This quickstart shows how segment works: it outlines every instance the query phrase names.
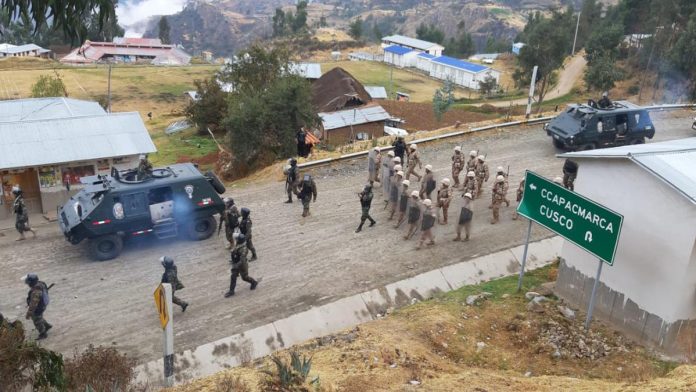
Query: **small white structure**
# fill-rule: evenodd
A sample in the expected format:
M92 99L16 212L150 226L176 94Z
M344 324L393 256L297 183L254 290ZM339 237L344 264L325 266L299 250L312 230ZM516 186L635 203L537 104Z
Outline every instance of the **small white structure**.
M365 89L373 100L383 100L388 98L387 92L384 86L364 86Z
M0 44L0 58L7 57L46 57L50 55L51 51L34 44L28 44L16 46L17 45L8 44Z
M520 42L516 43L513 43L512 48L512 53L516 54L514 55L519 55L521 50L527 44Z
M393 45L388 47L384 48L384 62L388 63L401 68L406 67L411 67L415 66L416 62L416 58L419 52L408 48L396 45Z
M304 63L291 63L289 66L289 71L290 73L304 78L310 80L314 80L319 79L322 75L321 65L318 63Z
M693 334L696 326L696 137L679 140L563 154L577 162L579 168L575 191L623 215L624 221L613 266L604 266L596 299L595 314L640 342L654 346L668 355L679 356L684 354L685 346L682 341L687 334ZM569 242L564 243L556 288L557 294L581 309L587 308L598 263L597 259Z
M479 83L489 76L493 77L498 84L501 74L497 71L485 66L468 62L458 59L446 56L441 56L429 60L431 61L430 76L442 80L449 80L457 85L476 90L479 90Z
M445 48L441 45L434 43L401 35L392 35L382 38L382 47L384 48L395 45L413 50L417 52L426 53L436 56L441 56Z
M431 55L426 53L420 53L417 55L416 62L416 68L420 70L424 71L430 74L432 66L432 61L436 56Z

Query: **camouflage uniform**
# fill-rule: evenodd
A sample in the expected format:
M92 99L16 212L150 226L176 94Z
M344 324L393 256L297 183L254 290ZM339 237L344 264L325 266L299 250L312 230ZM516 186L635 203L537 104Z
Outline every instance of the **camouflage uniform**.
M577 176L578 167L577 163L567 158L563 167L563 186L567 189L574 191L574 182Z
M471 224L473 217L473 200L465 196L460 213L459 219L457 227L457 236L453 241L461 241L461 234L463 228L465 232L465 236L464 241L468 241L470 237Z
M48 330L52 328L52 325L47 322L43 317L46 307L43 300L44 291L48 291L46 284L41 281L37 281L30 289L27 296L27 302L28 308L26 314L27 319L31 318L32 322L39 333L39 338L43 339L47 336L46 334Z
M291 164L291 166L288 170L286 176L286 191L288 198L287 203L292 203L292 197L293 191L297 184L297 168L296 164Z
M519 206L523 196L525 187L525 179L522 179L519 184L518 188L516 191L516 200ZM517 221L518 217L518 214L517 209L514 210L512 219Z
M147 158L143 158L145 159L141 159L137 168L137 178L139 179L143 179L148 177L152 174L153 168L152 164L151 164Z
M416 150L411 150L409 147L408 152L408 170L404 178L410 180L410 175L413 175L417 177L420 182L423 176L416 172L416 167L422 168L422 164L420 158L419 152Z
M33 231L29 225L29 221L28 210L24 202L23 194L20 194L14 199L13 210L16 218L15 223L15 229L19 232L22 239L24 238L24 232Z
M478 159L476 165L475 169L476 177L476 194L472 196L476 198L480 197L483 191L483 183L488 181L489 177L489 169L487 164L482 160Z
M302 217L306 217L310 215L310 204L312 201L316 202L317 194L317 188L315 183L311 176L306 175L305 178L298 186L296 194L301 201L303 206L303 212Z
M237 227L239 227L239 221L240 215L236 206L237 205L231 205L230 207L226 208L222 215L222 219L225 229L225 235L231 249L235 244L234 236L234 232Z
M492 190L493 196L493 200L492 209L493 217L491 221L491 225L499 222L499 210L502 204L505 200L505 195L506 189L504 181L497 181L494 185Z
M473 156L467 161L466 166L466 171L475 171L477 160L477 156Z
M462 154L457 150L452 157L452 176L454 183L453 187L458 188L460 184L459 176L464 167L464 158Z
M239 226L241 235L242 233L246 238L245 247L252 252L252 256L251 261L257 260L257 256L255 248L252 242L252 220L248 215L247 217L243 217Z
M182 311L185 311L188 306L188 303L178 298L175 294L176 291L185 288L178 278L178 273L176 265L171 265L171 267L165 267L165 271L162 276L161 283L168 283L171 285L172 293L172 302L182 308Z
M419 202L417 198L412 196L409 201L408 213L407 222L409 226L407 233L404 237L405 240L407 240L413 236L417 229L417 225L421 217L421 208Z
M437 192L437 202L436 207L438 208L437 212L438 216L438 222L442 224L448 224L448 210L452 197L452 188L448 185L443 184L441 188ZM440 209L442 209L444 220L444 222L441 222L439 216Z
M503 191L504 193L503 198L503 202L507 205L505 206L509 208L510 202L507 198L507 194L509 190L509 185L507 173L499 171L496 174L496 176L503 176L505 180L504 181L504 187ZM489 209L493 208L493 204L495 201L495 194L491 194L491 204L489 205Z
M422 247L426 240L428 240L427 245L434 245L434 237L432 231L436 218L436 214L433 210L432 206L427 206L423 212L423 217L421 221L421 235L420 242L416 249L420 249Z
M255 289L258 283L258 282L248 275L248 254L249 250L244 242L240 244L237 244L231 253L231 260L232 264L230 285L229 292L225 295L228 296L234 295L236 286L237 278L241 276L242 280L251 284L251 290Z
M463 193L471 193L473 197L475 194L476 196L476 177L469 177L468 174L464 181L463 186Z
M359 226L356 231L356 233L361 231L364 224L366 220L370 220L370 227L374 226L376 222L369 214L371 203L373 198L372 187L367 187L359 194L360 198L361 208L362 212L361 219Z

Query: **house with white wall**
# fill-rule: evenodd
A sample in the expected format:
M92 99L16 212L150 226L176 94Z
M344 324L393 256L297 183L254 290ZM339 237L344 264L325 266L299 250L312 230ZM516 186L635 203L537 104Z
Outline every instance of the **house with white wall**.
M432 61L436 56L431 55L427 53L419 53L416 57L416 68L430 74L431 69L432 65Z
M449 80L457 85L475 90L479 90L479 82L483 81L486 77L491 76L499 83L501 73L486 66L472 63L462 60L446 56L441 56L430 59L431 65L429 73L431 77L443 80Z
M384 48L384 62L388 63L400 68L408 67L412 67L416 65L416 58L419 52L408 48L396 45L392 45Z
M434 56L441 56L445 48L441 45L435 43L422 40L401 35L390 35L382 38L382 48L386 48L394 45L399 46L413 50L419 53L427 53Z
M560 155L578 162L579 168L575 188L576 192L623 215L623 223L613 266L604 266L600 279L595 306L595 315L643 344L650 345L668 355L679 357L685 354L686 347L683 341L696 332L696 137L678 140L570 153ZM598 259L566 240L562 250L562 259L556 284L556 294L578 308L587 309L598 264Z

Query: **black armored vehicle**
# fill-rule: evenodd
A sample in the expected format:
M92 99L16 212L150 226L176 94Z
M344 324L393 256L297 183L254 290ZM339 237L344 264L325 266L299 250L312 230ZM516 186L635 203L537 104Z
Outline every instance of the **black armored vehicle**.
M570 151L583 150L632 144L640 144L645 143L645 138L651 139L655 133L654 126L646 109L626 101L615 101L610 106L600 108L591 100L588 105L569 105L566 110L544 126L547 135L552 137L553 145L557 148Z
M108 260L117 257L123 249L123 241L133 237L152 236L161 239L175 237L182 231L190 240L205 240L214 233L216 225L215 215L224 212L224 205L219 195L225 192L225 188L216 176L209 172L204 175L191 162L155 169L141 179L135 170L119 171L112 169L111 175L99 175L80 178L84 187L64 205L58 209L59 224L68 241L75 245L87 238L93 258L100 260Z

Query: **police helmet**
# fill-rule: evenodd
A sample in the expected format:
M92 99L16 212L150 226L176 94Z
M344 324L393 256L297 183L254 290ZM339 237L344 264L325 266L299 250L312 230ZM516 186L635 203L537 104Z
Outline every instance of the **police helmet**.
M394 157L393 160L393 162L397 162L399 163L401 162L401 158L397 156L398 157Z
M505 180L504 176L500 175L499 174L496 178L496 181L499 182L504 182Z
M241 209L241 213L243 217L247 217L250 213L250 209L246 207L244 207Z
M396 172L396 175L398 175L402 177L404 177L404 172L400 170Z
M459 146L455 146L454 149L455 152L461 152L461 147Z
M497 173L504 173L504 168L502 166L498 166L497 169Z
M166 268L172 267L174 264L174 259L168 256L162 256L160 259L161 264Z
M485 160L485 156L484 155L480 155L476 158L482 162L486 161Z
M410 143L410 149L415 150L417 149L417 145L416 143L412 143L411 145Z
M471 199L473 199L472 194L469 192L468 192L464 194L464 197Z
M472 151L471 150L469 154L470 156L471 157L476 157L477 155L477 151L473 150Z
M233 199L229 197L225 197L223 200L224 204L228 206L233 205L234 205L234 201Z
M236 238L237 244L242 244L246 242L246 237L245 235L240 233Z
M402 182L402 186L403 185L408 187L410 185L410 181L408 180L403 180Z
M474 171L470 171L467 173L467 177L475 177L475 173Z
M364 191L370 191L372 188L372 184L369 184L369 183L364 186Z
M37 275L33 273L30 273L22 277L22 281L30 286L36 283L39 279Z
M386 154L390 157L394 157L395 155L394 151L391 151L391 150Z
M429 164L425 166L425 170L428 171L432 171L433 169L431 165Z
M450 180L447 178L443 178L445 179L441 179L443 180L441 181L443 185L449 186L450 184Z
M431 207L432 205L432 201L429 199L425 199L424 201L423 199L423 204L427 207Z
M419 192L415 190L411 192L411 197L418 198L419 196Z
M396 172L402 171L403 169L403 167L399 164L398 164L394 166L393 170Z
M15 196L21 194L22 192L21 188L17 185L16 185L12 187L12 192Z

